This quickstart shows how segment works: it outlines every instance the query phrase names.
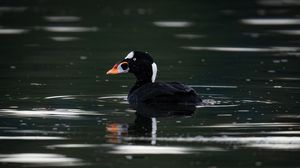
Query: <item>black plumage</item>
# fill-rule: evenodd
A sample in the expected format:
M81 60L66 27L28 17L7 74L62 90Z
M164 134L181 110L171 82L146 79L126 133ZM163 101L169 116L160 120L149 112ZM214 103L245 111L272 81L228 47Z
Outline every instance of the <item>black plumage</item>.
M159 82L155 82L156 74L157 72L156 65L154 62L152 57L147 53L139 51L132 51L126 56L124 60L114 66L114 68L108 71L107 74L113 74L124 73L128 72L132 73L136 76L137 80L135 84L131 89L128 95L128 99L129 103L132 108L137 109L140 107L140 104L153 106L161 108L174 106L182 108L183 107L189 107L189 109L195 109L196 105L202 101L198 96L195 90L188 86L178 82L165 82L167 83Z

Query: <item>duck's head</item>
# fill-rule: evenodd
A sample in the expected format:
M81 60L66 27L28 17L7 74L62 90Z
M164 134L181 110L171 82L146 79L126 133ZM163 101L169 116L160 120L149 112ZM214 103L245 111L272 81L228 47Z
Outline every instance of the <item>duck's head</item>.
M157 67L153 60L153 59L148 53L140 51L132 51L121 61L113 66L113 68L109 70L106 74L114 74L127 73L129 72L134 74L139 82L155 82L157 71Z

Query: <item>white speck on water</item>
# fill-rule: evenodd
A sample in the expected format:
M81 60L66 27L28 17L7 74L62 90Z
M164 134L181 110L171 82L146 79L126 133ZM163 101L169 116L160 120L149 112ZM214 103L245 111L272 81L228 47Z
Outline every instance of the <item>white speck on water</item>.
M245 81L250 82L252 80L248 78L246 79L245 80Z
M268 73L275 73L277 71L273 70L268 70Z
M23 34L28 32L28 30L24 29L19 29L5 28L0 28L0 34L7 34L5 35L12 34Z
M233 115L231 114L217 114L218 117L231 117Z
M35 83L30 83L31 86L40 86L45 85L47 84Z
M255 166L261 166L262 164L262 162L258 161L256 163L255 161Z
M248 110L237 110L237 112L244 112L242 113L247 112L251 112Z
M85 60L89 57L85 56L80 56L81 61L82 60Z
M16 66L12 65L11 67L10 65L10 69L16 69Z
M182 27L180 28L186 27L190 27L194 24L192 22L186 21L156 21L152 23L155 24L153 25L160 27L179 27L177 28Z

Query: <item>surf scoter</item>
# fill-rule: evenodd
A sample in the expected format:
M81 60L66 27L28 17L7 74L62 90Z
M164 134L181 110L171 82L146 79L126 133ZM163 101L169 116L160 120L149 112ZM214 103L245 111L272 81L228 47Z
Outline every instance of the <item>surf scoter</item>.
M114 67L105 73L108 74L133 73L136 76L137 80L135 84L131 89L128 95L128 99L129 103L132 108L137 109L140 103L144 104L156 106L161 108L166 107L169 105L187 106L191 106L196 107L197 104L201 102L201 100L194 89L178 82L155 82L156 77L157 73L157 66L154 61L152 57L148 53L140 51L132 51L121 61L113 66Z

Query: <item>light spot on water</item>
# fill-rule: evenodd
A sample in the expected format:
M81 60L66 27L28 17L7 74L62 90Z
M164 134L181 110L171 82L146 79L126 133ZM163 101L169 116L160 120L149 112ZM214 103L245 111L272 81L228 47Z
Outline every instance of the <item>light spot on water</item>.
M98 31L98 28L96 27L79 27L63 26L50 26L48 27L42 27L43 30L50 32L62 32L66 33L71 32L94 32Z
M81 18L77 16L48 16L44 17L45 20L51 22L76 22L81 20Z
M86 56L80 56L80 59L83 60L87 60L88 57Z
M266 72L271 73L275 73L277 71L273 70L269 70Z
M196 142L201 143L207 143L228 144L233 144L240 145L246 147L253 147L264 148L268 147L275 146L274 148L279 149L292 149L299 150L300 148L300 137L298 137L292 136L294 137L286 136L278 136L256 137L252 137L254 136L248 137L242 137L234 136L236 137L224 136L206 137L200 136L196 136L198 137L156 137L155 139L156 141L165 142L188 142L192 143ZM149 137L125 137L124 139L128 141L145 140L151 140L151 138ZM125 148L124 150L120 150L120 154L124 153L128 153L130 154L130 148L128 149ZM278 148L275 147L278 146Z
M61 148L91 148L100 147L104 145L94 144L58 144L56 145L49 145L46 147L50 149Z
M11 34L23 34L28 32L28 30L24 29L19 29L5 28L0 28L0 34L8 34L6 35Z
M250 112L250 110L237 110L237 112L245 113Z
M227 86L223 85L225 86L219 85L187 85L190 87L199 88L197 87L202 88L225 88L234 89L239 87L237 86Z
M161 154L190 154L201 151L226 151L221 148L211 147L195 148L185 147L181 147L161 146L150 146L132 145L117 145L119 146L115 146L112 151L111 151L108 153L115 154Z
M279 31L274 31L281 34L290 35L300 35L300 30L277 30Z
M190 27L194 24L192 22L184 21L156 21L152 23L155 24L153 25L160 27L168 27L181 28L186 27Z
M218 117L231 117L233 115L231 114L217 114Z
M194 39L203 38L204 36L203 35L195 34L175 34L175 37L178 38L183 39L187 39L191 40Z
M69 139L64 137L48 136L0 136L0 140L39 140L37 141L42 140L64 140Z
M193 126L190 128L257 128L274 127L289 127L300 126L300 124L298 123L234 123L230 124L224 124L210 125L204 126L206 125L197 126Z
M300 47L282 47L284 46L276 47L260 48L242 47L213 47L195 46L182 46L181 48L189 50L202 51L202 50L207 51L214 51L231 52L292 52L299 51L300 49Z
M271 144L248 144L250 145L246 145L246 147L251 147L265 149L283 150L299 150L300 148L300 144L275 144L277 145Z
M75 166L82 165L82 161L81 159L66 157L65 155L45 153L18 153L16 154L0 154L0 162L5 163L18 163L29 164L33 164L41 166Z
M300 119L300 115L294 115L291 114L287 115L278 115L277 118L283 118L296 119Z
M30 83L31 86L45 86L47 84L37 83Z
M258 18L260 19L243 19L242 18L241 23L251 25L299 25L300 23L300 19L283 18L276 18L268 19L264 19Z
M50 39L52 39L54 41L60 42L64 42L75 41L81 39L78 37L74 37L60 36L56 36L54 37L50 37Z
M23 12L28 9L28 7L24 7L20 6L19 7L11 6L1 6L0 8L0 12Z
M96 112L97 111L87 111L79 109L53 109L49 110L45 109L39 109L25 110L7 109L0 109L1 115L10 115L14 116L31 117L47 117L45 116L52 117L66 117L71 118L75 117L88 116L97 116L104 115L104 114Z
M10 69L16 69L16 66L12 65L11 67L10 65Z

